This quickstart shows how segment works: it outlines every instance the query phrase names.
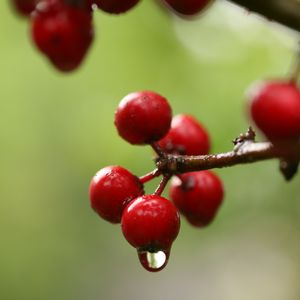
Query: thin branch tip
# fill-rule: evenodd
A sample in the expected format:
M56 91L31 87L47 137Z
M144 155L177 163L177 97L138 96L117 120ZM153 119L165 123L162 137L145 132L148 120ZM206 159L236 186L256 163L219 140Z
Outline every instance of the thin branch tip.
M229 1L245 8L247 11L257 13L264 17L268 20L277 22L289 28L300 32L300 0L229 0Z

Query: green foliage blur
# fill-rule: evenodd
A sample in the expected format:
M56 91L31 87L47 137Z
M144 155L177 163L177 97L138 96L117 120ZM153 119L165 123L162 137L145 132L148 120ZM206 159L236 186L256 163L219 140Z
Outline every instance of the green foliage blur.
M72 74L62 74L56 71L31 43L28 22L15 14L7 1L0 1L0 135L1 139L0 224L0 300L105 300L134 299L269 300L298 300L300 296L300 246L299 231L300 227L299 176L287 184L278 171L278 161L271 161L215 171L223 178L226 191L225 201L214 223L206 229L193 229L183 218L180 235L174 244L168 267L158 274L147 273L139 264L135 251L123 238L119 226L109 224L99 218L89 207L88 192L89 181L99 168L118 163L140 176L153 169L153 152L147 147L133 147L119 138L113 124L114 110L121 99L130 92L147 89L157 91L168 98L175 113L191 113L205 125L211 134L214 153L232 149L231 141L249 126L251 120L247 117L245 91L256 80L286 76L291 65L297 41L296 35L285 29L260 19L223 1L216 2L202 17L192 20L182 20L163 10L153 1L145 0L127 15L113 16L100 12L95 12L96 39L88 56L81 68ZM148 193L154 190L156 182L147 187Z

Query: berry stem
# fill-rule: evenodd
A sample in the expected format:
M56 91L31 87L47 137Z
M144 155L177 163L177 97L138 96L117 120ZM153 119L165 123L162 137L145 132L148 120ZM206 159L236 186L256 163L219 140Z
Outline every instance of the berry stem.
M277 22L288 27L297 31L300 31L300 2L297 0L238 0L229 0L232 2L240 6L244 7L251 12L255 12L265 17L269 20Z
M161 157L165 156L165 153L157 143L151 143L151 146L158 156Z
M244 136L248 137L248 132L235 140L235 145L233 150L225 153L195 156L175 155L169 154L164 157L158 158L156 164L158 168L162 173L171 174L175 174L219 168L227 167L242 164L251 163L264 160L278 158L284 158L289 157L291 160L296 161L300 159L300 142L285 142L274 145L269 142L256 142L251 138L239 138ZM249 132L253 133L253 129Z
M139 176L139 181L143 184L144 184L150 181L156 177L160 176L161 174L160 170L156 168L156 169L140 177Z
M171 177L171 175L164 175L162 179L154 193L154 195L161 196L161 195L163 192L167 184Z

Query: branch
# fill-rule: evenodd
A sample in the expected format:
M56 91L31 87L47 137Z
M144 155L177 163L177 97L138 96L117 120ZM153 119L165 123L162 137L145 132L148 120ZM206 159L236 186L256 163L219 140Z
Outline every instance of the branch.
M171 176L169 173L168 175L164 175L159 185L155 191L154 194L160 196L161 196L161 195L163 192L167 184L171 177Z
M229 0L232 2L243 7L252 12L258 13L263 16L272 21L274 21L300 32L300 0Z
M143 176L139 177L139 181L143 184L144 184L150 181L156 177L160 176L161 174L160 170L156 169L147 174Z
M235 145L234 150L224 153L208 155L192 156L178 155L168 154L157 158L156 164L158 169L163 173L168 174L174 174L197 171L234 166L234 165L251 163L264 160L272 159L276 158L282 161L287 161L297 165L300 159L300 144L297 142L286 142L274 145L269 142L262 142L258 143L254 141L255 133L250 127L248 132L242 135L234 141Z

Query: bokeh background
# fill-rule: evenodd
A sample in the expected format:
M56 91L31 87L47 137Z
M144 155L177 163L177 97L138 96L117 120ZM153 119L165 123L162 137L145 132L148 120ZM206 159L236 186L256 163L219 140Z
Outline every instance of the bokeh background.
M287 184L278 172L278 162L271 161L215 171L223 178L226 191L225 201L214 223L206 229L199 230L191 227L183 220L180 234L173 246L171 258L166 269L156 274L147 273L139 264L135 250L125 241L118 225L112 225L100 219L89 207L88 192L89 181L97 170L107 165L120 164L140 176L153 169L153 152L147 147L133 147L119 138L113 124L114 111L121 98L133 91L146 89L157 91L168 98L175 113L193 113L211 132L214 153L232 149L231 140L246 130L250 122L247 117L245 91L256 80L285 76L291 66L298 37L292 32L258 18L224 1L219 1L199 19L183 20L160 9L154 1L145 0L128 14L116 17L99 12L95 13L96 40L84 64L77 72L67 75L58 73L31 45L28 22L15 14L7 1L0 1L0 135L1 139L0 158L1 177L0 184L0 300L105 300L134 299L269 300L298 300L300 296L300 227L299 176ZM147 186L147 192L152 192L157 182Z

